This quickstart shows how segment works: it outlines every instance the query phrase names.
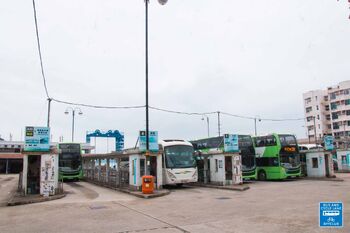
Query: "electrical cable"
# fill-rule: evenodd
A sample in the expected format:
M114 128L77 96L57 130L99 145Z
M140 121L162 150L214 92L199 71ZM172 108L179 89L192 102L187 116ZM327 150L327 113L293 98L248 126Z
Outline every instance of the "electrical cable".
M53 98L52 97L52 101L59 103L70 105L86 107L92 108L103 109L137 109L146 107L144 105L134 106L108 106L94 105L81 103L77 103L71 102L60 100Z
M50 98L46 82L46 79L44 71L42 55L41 50L40 40L39 37L39 33L37 19L36 8L35 4L35 0L32 0L33 6L34 17L36 33L37 43L39 56L40 60L41 72L43 80L46 96L49 100Z
M205 112L201 113L197 112L187 112L177 111L166 109L150 106L149 107L149 108L154 110L170 113L172 113L186 115L202 115L200 116L204 115L215 114L217 113L217 111L213 112Z

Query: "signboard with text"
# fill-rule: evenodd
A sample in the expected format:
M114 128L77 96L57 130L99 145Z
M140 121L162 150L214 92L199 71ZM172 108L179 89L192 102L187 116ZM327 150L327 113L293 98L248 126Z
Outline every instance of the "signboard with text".
M325 150L334 150L333 140L334 142L334 140L332 136L325 136L324 139Z
M227 152L239 152L238 135L236 134L225 134L224 137L224 151Z
M48 127L28 127L28 125L25 129L25 142L24 151L33 151L31 152L40 151L49 151L50 149L50 128Z
M156 131L149 131L149 151L156 152L158 152L159 148L158 141L158 132ZM140 131L139 136L139 149L141 152L145 152L146 150L146 145L147 141L146 136L146 131Z

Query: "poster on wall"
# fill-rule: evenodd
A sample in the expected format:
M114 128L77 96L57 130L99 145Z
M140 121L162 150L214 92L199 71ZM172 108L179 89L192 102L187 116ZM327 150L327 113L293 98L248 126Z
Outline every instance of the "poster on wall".
M48 127L36 127L29 126L25 127L25 142L24 151L33 151L31 152L40 151L49 151L50 149L50 128Z
M224 137L224 151L227 152L239 152L238 135L236 134L225 134Z
M334 141L332 136L325 136L324 139L325 150L329 150L330 151L334 150L334 148L333 141Z
M158 132L156 131L149 131L149 151L156 152L158 152L159 148L158 141ZM142 152L146 152L146 131L140 131L139 134L139 150Z

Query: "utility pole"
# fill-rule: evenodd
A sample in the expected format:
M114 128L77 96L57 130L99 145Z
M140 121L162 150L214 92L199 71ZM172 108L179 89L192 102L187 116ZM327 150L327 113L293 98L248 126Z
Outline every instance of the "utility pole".
M148 10L149 0L144 0L145 2L145 85L146 91L145 89L146 98L145 96L146 102L146 169L146 175L150 175L150 158L148 154L149 152L149 113L148 86Z
M50 118L51 104L52 99L50 98L46 99L48 100L48 112L47 123L47 127L50 127Z
M220 116L220 111L217 111L218 117L218 135L221 136L221 132L220 127L221 127Z

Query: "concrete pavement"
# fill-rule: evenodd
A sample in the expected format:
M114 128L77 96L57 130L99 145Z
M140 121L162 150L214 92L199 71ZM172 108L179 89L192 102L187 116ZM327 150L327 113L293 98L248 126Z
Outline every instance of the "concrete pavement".
M350 195L350 174L340 174L345 182L332 182L304 180L272 182L252 182L248 191L240 192L193 187L173 188L170 195L154 199L142 199L84 182L66 183L64 187L68 194L64 199L24 206L6 207L0 207L0 232L100 232L230 232L350 232ZM322 229L318 227L318 204L322 201L342 201L345 207L344 216L345 227L341 229Z

